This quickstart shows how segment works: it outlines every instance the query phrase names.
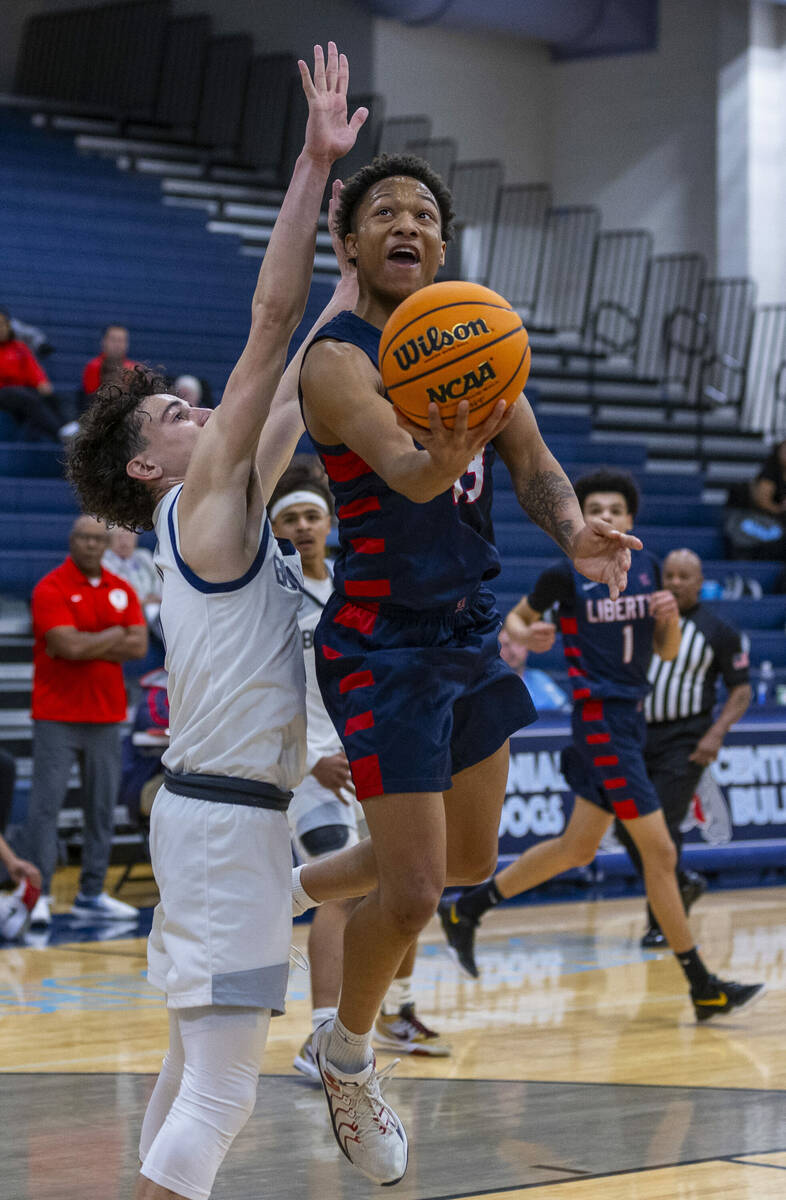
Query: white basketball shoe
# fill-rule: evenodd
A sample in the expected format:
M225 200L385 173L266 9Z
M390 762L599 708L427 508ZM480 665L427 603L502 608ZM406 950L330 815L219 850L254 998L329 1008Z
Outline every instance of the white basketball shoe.
M327 1060L326 1053L331 1034L333 1021L327 1021L312 1034L316 1060L328 1105L334 1136L346 1158L372 1181L383 1186L390 1186L400 1181L406 1170L408 1158L408 1144L405 1131L398 1116L382 1097L378 1083L395 1066L395 1062L378 1075L374 1058L360 1073L352 1074L341 1071Z

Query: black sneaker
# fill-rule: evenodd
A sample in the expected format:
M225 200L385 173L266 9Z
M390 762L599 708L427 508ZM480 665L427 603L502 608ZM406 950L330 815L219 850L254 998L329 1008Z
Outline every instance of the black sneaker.
M707 890L707 880L701 875L692 871L682 871L680 875L680 892L686 915L688 914L695 903Z
M733 1010L747 1007L765 993L765 983L746 985L720 979L715 976L710 976L706 988L700 993L691 992L691 996L697 1020L703 1022L717 1016L726 1014Z
M642 937L640 944L642 948L662 948L667 946L667 941L662 931L656 922L652 922L649 926Z
M464 973L475 980L480 976L475 960L474 951L475 932L479 923L459 913L454 902L441 901L438 907L438 914L448 943L449 951Z

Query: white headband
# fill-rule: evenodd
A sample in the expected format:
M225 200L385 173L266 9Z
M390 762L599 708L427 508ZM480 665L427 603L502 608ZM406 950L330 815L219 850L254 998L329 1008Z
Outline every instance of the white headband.
M288 494L280 498L269 512L270 520L274 521L281 511L296 504L310 504L319 508L325 513L329 515L329 508L323 496L314 491L306 490L299 490Z

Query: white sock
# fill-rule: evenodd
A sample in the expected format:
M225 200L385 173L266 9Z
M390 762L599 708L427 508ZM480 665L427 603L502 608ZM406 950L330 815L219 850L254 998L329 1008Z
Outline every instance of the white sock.
M322 903L312 898L302 885L300 881L300 877L304 864L294 868L292 872L292 901L293 917L300 916L309 909L317 906Z
M327 1052L327 1060L342 1073L351 1074L359 1074L371 1061L373 1056L370 1045L372 1031L362 1034L356 1034L346 1029L336 1015Z
M333 1006L325 1006L312 1009L312 1031L318 1029L318 1026L329 1020L334 1020L337 1013L337 1007Z
M386 1016L398 1013L403 1005L414 1005L414 996L412 976L405 978L397 978L393 980L386 994L382 1004L382 1011Z

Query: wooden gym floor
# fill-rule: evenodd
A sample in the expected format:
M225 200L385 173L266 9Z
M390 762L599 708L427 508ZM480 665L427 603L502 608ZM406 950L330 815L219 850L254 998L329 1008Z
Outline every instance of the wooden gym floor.
M767 981L769 991L751 1011L697 1027L680 972L670 955L639 950L643 902L638 899L508 907L486 917L479 944L480 982L462 979L447 954L436 924L423 937L416 973L418 1011L453 1044L450 1059L404 1059L387 1091L408 1127L411 1151L409 1173L395 1191L398 1200L764 1200L786 1194L786 889L710 893L694 910L693 925L707 962L727 978ZM136 1172L136 1137L166 1042L166 1017L160 998L145 982L144 938L0 949L0 1137L0 1195L5 1200L131 1200ZM230 1152L214 1191L215 1200L357 1200L376 1190L341 1159L327 1125L320 1092L292 1070L292 1057L309 1028L308 976L294 969L286 1017L273 1021L256 1112ZM140 905L153 901L148 883L128 885L123 897ZM74 892L74 872L64 871L55 883L63 901ZM303 948L306 930L297 927L294 941Z

